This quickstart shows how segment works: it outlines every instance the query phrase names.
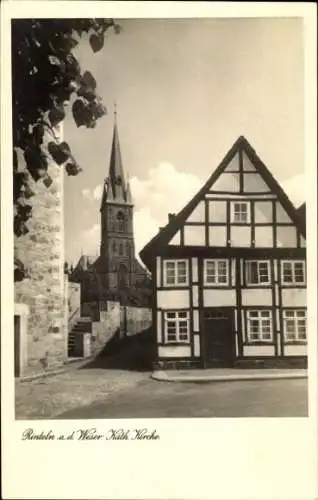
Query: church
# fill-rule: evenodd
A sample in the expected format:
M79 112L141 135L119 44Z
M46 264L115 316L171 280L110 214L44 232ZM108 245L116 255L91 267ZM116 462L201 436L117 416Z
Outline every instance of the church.
M104 181L100 209L101 239L99 256L82 255L70 275L70 280L82 283L82 301L86 302L114 298L126 301L132 298L136 302L136 297L143 302L144 297L150 298L151 292L150 275L138 261L135 255L135 247L133 225L133 212L134 206L129 182L125 178L119 139L116 111L108 174Z

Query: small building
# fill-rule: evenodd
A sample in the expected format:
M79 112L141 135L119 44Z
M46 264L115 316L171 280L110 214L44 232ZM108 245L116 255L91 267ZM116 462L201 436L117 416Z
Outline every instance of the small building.
M297 365L306 363L307 349L306 304L306 255L305 222L271 173L244 137L239 137L220 164L200 190L178 214L169 216L169 222L143 249L140 254L142 260L152 273L153 285L153 318L157 347L157 362L166 368L182 366L215 367L229 367L240 364Z

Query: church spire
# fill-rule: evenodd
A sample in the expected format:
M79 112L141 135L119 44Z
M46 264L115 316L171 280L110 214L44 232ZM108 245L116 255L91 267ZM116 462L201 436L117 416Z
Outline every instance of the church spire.
M114 112L114 125L112 145L111 156L110 160L109 173L109 178L112 189L114 201L123 202L125 201L125 183L123 167L120 146L118 130L117 123L117 108L115 103Z
M109 168L108 176L106 178L104 182L101 204L101 211L105 203L109 202L112 203L127 204L132 205L132 199L129 184L129 182L126 184L122 160L117 123L117 106L115 101L114 106L114 123L112 143Z

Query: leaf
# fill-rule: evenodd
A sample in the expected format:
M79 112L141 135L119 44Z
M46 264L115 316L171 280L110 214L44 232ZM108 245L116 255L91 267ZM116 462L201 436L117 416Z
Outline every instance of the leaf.
M27 234L29 231L25 223L18 214L17 216L14 217L14 232L17 236L21 236Z
M83 85L88 87L94 90L96 89L97 84L95 79L91 73L92 72L86 71L85 71L81 79Z
M92 34L89 39L89 42L94 53L98 52L99 51L103 48L104 44L104 37L105 36L101 35Z
M89 121L91 117L91 113L87 105L86 106L84 102L82 99L78 99L73 103L72 110L73 116L77 127L84 125Z
M37 124L33 127L32 134L32 138L33 142L37 145L42 144L43 140L44 132L44 126L41 124Z
M38 146L33 148L27 147L24 153L24 157L27 165L28 170L35 181L39 180L44 174L47 170L47 159L45 155Z
M91 129L95 128L97 123L96 124L96 120L92 120L86 124L86 127Z
M15 172L18 168L18 157L17 152L15 148L13 148L13 168Z
M60 62L59 58L54 55L49 55L48 58L51 65L55 65L60 66Z
M23 264L20 260L15 257L14 258L14 281L22 281L26 276L27 278L27 272Z
M96 94L94 90L90 88L85 87L81 87L77 90L77 94L79 97L83 97L89 101L93 101L96 97Z
M113 27L115 34L120 34L120 33L123 29L120 25L116 24L114 24Z
M48 116L51 123L52 127L54 127L60 123L65 117L65 112L63 106L58 106L56 107L55 107L50 111Z
M52 185L53 181L50 175L48 174L46 174L43 179L43 181L44 185L48 188Z
M60 143L62 144L57 144L53 141L48 144L48 150L52 157L55 162L59 165L60 165L66 162L70 156L71 155L71 151L69 145L65 142Z
M31 186L25 185L23 190L23 194L26 199L29 199L35 195L35 194L31 188L29 187Z
M65 167L66 171L69 176L75 176L83 170L75 163L70 162L65 165Z
M31 216L32 212L32 206L27 204L23 204L25 205L17 205L18 207L18 215L22 221L26 222Z
M25 172L16 172L14 173L13 182L13 196L15 202L19 197L27 181L27 176Z
M107 109L106 108L103 104L99 103L98 102L95 106L94 111L94 115L96 119L100 118L106 114L107 113Z

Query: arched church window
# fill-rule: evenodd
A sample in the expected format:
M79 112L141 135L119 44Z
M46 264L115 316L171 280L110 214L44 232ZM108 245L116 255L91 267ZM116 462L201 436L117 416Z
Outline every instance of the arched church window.
M118 212L117 215L117 220L118 230L122 232L126 231L125 230L125 217L123 213L124 212Z
M129 280L128 269L122 264L120 264L118 270L118 287L121 289L125 288L124 289L128 286L129 282Z
M129 256L130 256L130 243L127 242L126 245L126 255Z
M119 255L123 255L123 245L121 242L119 245Z
M117 250L117 244L115 240L112 245L112 249L115 254Z

